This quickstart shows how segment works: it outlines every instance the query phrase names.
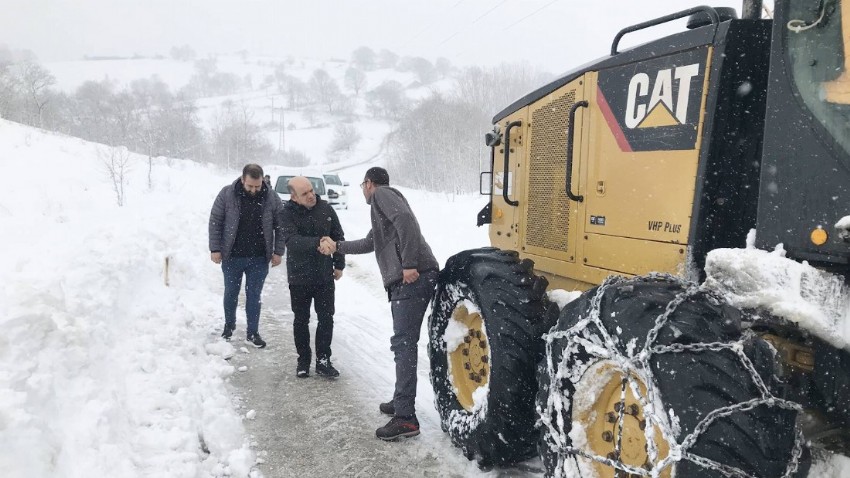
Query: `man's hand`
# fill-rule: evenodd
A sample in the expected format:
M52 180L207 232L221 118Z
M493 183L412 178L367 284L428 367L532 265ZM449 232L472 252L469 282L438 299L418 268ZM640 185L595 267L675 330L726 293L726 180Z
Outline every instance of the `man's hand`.
M342 270L334 269L333 274L335 280L339 280L342 276L343 275L343 271Z
M419 272L415 269L403 269L403 283L408 284L415 282L419 277Z
M275 267L281 264L282 259L280 255L274 254L273 255L271 261L272 268L273 267Z
M222 260L222 256L221 252L211 252L211 260L216 264L220 264Z
M320 243L318 249L319 252L326 255L333 255L336 251L336 242L329 237L325 236L320 239Z

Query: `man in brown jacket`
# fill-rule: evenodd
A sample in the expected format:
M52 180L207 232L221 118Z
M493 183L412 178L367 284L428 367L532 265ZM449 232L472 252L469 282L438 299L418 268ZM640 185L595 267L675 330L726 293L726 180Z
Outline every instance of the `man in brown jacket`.
M391 339L391 349L394 353L396 368L396 380L393 400L379 405L380 412L394 416L386 425L376 430L376 437L385 440L394 440L400 437L411 437L420 434L414 406L416 391L417 345L425 312L434 292L439 266L429 246L423 237L418 223L407 201L399 191L389 186L389 175L385 169L378 167L368 169L361 185L366 202L371 206L371 218L372 228L365 238L352 241L334 241L326 237L322 239L320 248L323 253L362 254L375 252L382 278L390 301L393 320L393 335Z

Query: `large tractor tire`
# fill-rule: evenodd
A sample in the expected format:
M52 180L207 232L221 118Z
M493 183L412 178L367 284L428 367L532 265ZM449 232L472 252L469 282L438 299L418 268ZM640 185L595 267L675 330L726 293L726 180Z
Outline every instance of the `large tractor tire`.
M538 435L535 425L537 418L534 407L537 385L535 370L543 350L542 334L557 320L557 307L545 300L547 280L532 273L533 262L527 260L519 261L516 253L489 248L462 252L450 258L441 273L429 323L429 349L432 383L443 430L449 434L453 444L461 448L469 459L477 459L481 466L502 465L522 461L534 455Z
M699 287L666 275L632 279L612 278L565 307L555 327L544 337L546 353L538 368L540 386L537 405L541 418L540 452L548 476L606 478L647 476L700 478L731 477L785 478L806 476L810 463L801 433L794 424L801 406L773 395L779 388L774 350L763 339L741 328L744 313Z

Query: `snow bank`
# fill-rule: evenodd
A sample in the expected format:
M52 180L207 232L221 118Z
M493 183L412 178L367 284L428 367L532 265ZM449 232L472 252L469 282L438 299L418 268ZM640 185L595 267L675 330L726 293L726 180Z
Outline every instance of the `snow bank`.
M568 291L561 289L554 289L547 292L548 300L557 304L559 309L563 309L567 304L577 299L582 295L582 291Z
M839 348L847 348L850 343L850 295L841 278L814 268L805 263L799 263L784 257L781 247L775 251L769 252L752 248L742 249L717 249L708 254L705 268L707 276L704 286L722 294L735 306L743 308L763 308L775 315L799 324L803 328Z
M134 157L126 188L126 206L120 209L97 153L99 146L21 126L0 120L0 172L7 180L0 192L1 249L0 328L0 469L8 477L39 476L247 476L255 459L245 443L241 418L234 411L223 380L234 371L222 358L228 350L205 351L220 321L219 276L207 257L205 228L212 199L227 179L197 164L157 160L152 171L152 188L148 188L146 158ZM165 258L169 259L168 287L165 283Z

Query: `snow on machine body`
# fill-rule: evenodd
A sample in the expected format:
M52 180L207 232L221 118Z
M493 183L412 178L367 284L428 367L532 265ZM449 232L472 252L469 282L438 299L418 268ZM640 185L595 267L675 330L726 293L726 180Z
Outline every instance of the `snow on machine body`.
M848 453L850 422L850 357L844 319L849 305L845 286L850 258L850 180L850 0L776 0L772 19L761 19L762 2L746 0L740 20L732 9L697 7L626 28L614 38L610 56L573 71L525 96L496 115L485 141L491 149L491 169L482 175L482 190L492 198L478 216L478 225L489 224L492 247L463 252L449 259L441 276L429 325L431 376L443 428L468 457L486 465L510 464L540 453L548 476L806 477L814 454ZM619 52L624 34L687 17L688 30ZM586 292L561 308L546 288Z

